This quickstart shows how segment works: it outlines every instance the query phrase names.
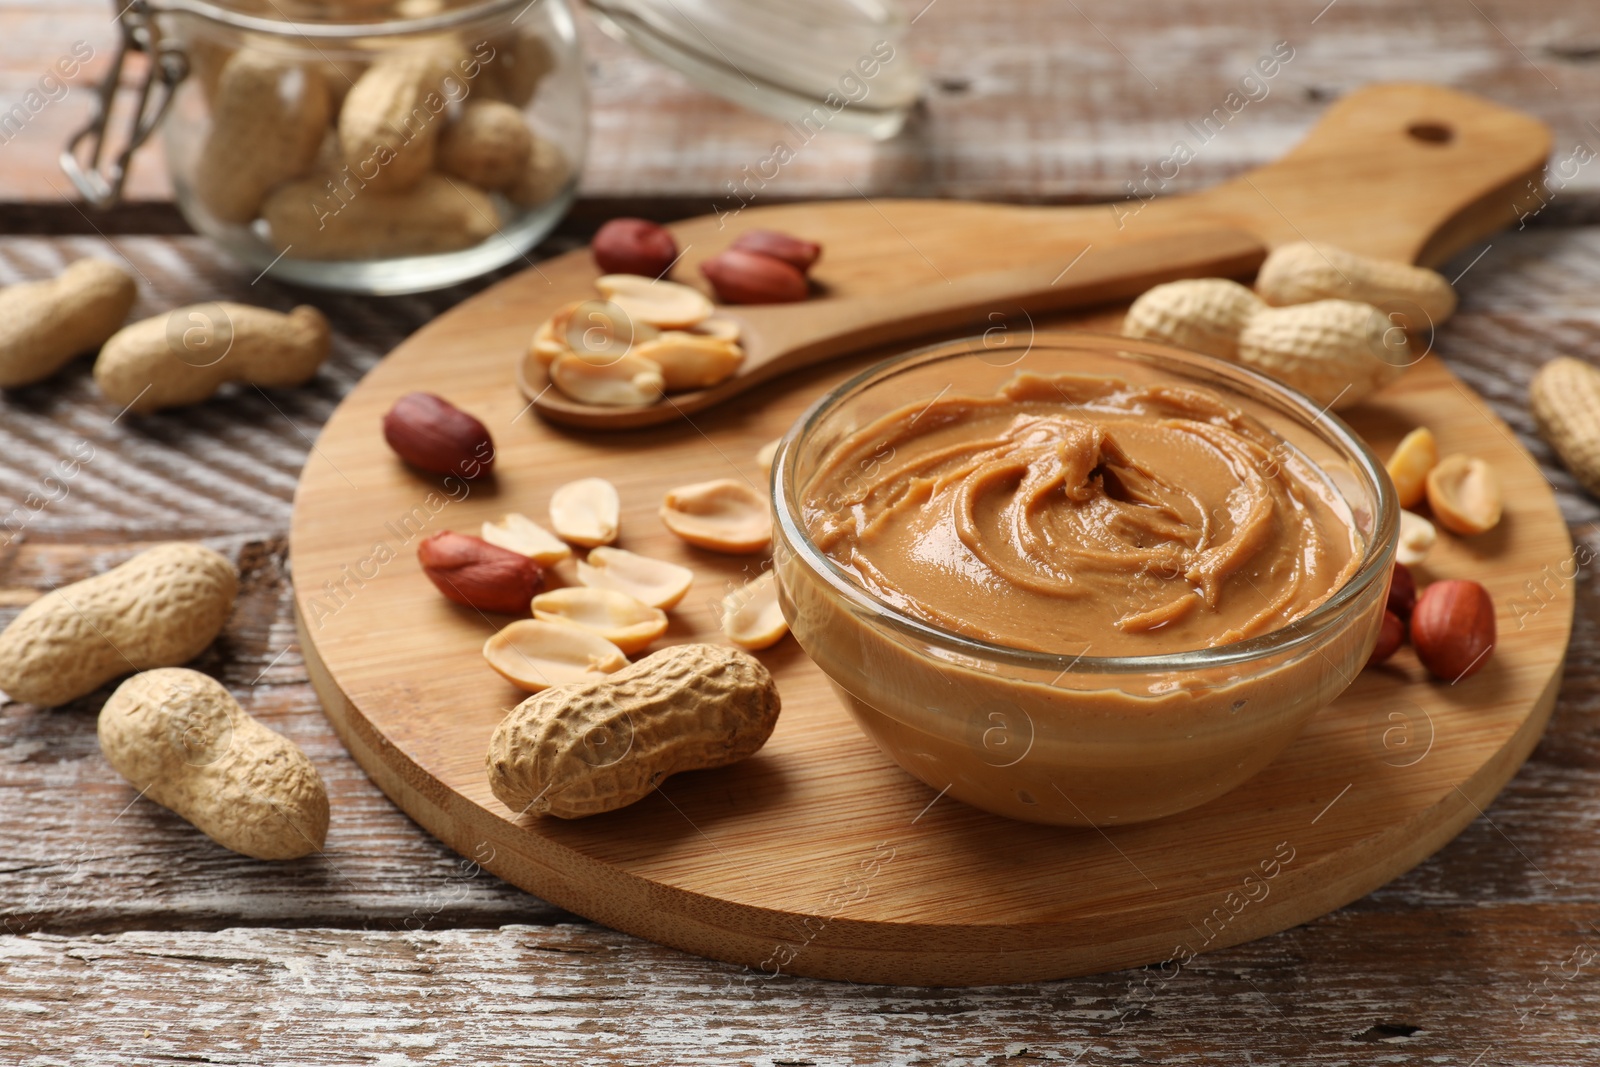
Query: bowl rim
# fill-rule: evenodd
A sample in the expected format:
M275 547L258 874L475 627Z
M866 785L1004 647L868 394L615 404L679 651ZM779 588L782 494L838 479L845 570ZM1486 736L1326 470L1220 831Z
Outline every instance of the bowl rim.
M1385 467L1357 433L1338 416L1287 385L1241 365L1158 342L1093 331L1057 330L1033 333L1026 352L1041 347L1086 347L1120 358L1132 357L1156 367L1172 363L1230 381L1229 389L1292 417L1344 455L1375 494L1373 529L1357 571L1325 601L1300 619L1256 637L1220 646L1152 655L1095 657L1017 648L953 632L909 615L862 587L815 545L800 518L793 479L795 450L832 410L870 386L917 365L993 352L983 336L969 336L923 346L878 362L847 379L810 404L783 435L770 471L775 523L783 535L773 547L799 556L834 592L873 616L873 621L909 637L971 658L1027 669L1057 672L1056 681L1068 674L1153 674L1246 664L1313 645L1329 629L1338 625L1367 588L1391 571L1398 534L1399 503Z

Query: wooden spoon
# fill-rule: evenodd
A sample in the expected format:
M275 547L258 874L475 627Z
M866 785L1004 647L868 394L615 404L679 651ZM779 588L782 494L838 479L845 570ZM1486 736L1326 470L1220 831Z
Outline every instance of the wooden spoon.
M1102 247L1065 250L1061 258L995 272L975 274L882 295L841 299L816 298L798 303L717 308L717 315L738 322L746 356L737 374L712 388L670 395L648 406L612 407L582 404L553 387L544 366L530 351L518 364L518 386L543 416L555 422L590 429L632 429L671 421L726 401L774 377L854 351L968 327L976 334L1018 315L1067 310L1132 298L1154 284L1192 277L1248 277L1257 270L1267 251L1259 239L1240 230L1202 229Z

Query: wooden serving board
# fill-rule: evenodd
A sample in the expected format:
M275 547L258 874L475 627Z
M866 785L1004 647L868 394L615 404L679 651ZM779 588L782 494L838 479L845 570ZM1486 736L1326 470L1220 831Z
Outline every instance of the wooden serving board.
M1571 543L1550 491L1509 430L1432 356L1350 418L1380 453L1416 424L1431 425L1446 451L1469 450L1491 461L1507 491L1506 518L1494 532L1466 542L1444 536L1421 577L1470 576L1487 584L1499 608L1500 645L1486 670L1453 686L1430 682L1408 649L1386 667L1367 671L1266 771L1229 795L1182 816L1111 830L1053 828L1006 821L940 796L900 771L859 733L823 677L791 639L760 655L778 678L785 707L774 737L757 757L730 769L680 775L633 808L577 822L516 818L489 793L482 761L492 728L522 696L484 666L478 649L500 623L440 598L415 563L415 542L444 528L468 532L509 509L543 517L553 488L578 476L603 475L619 486L624 506L621 546L690 565L698 575L665 640L718 640L715 607L727 588L757 572L759 559L715 556L678 543L655 517L665 489L721 475L761 480L755 454L821 392L886 352L869 352L784 378L677 425L608 434L555 428L529 412L513 372L535 325L564 302L589 294L596 269L581 251L538 265L454 309L411 337L351 393L331 419L303 473L290 545L303 652L329 715L353 755L397 804L453 848L543 898L605 924L696 953L748 965L727 977L752 991L776 973L907 984L966 984L1040 979L1176 959L1286 928L1354 900L1422 860L1478 815L1530 752L1553 706L1572 618ZM1422 85L1365 89L1335 105L1309 139L1281 162L1192 198L1076 209L909 201L859 201L747 209L736 217L693 219L674 228L687 254L678 279L747 226L773 226L822 241L827 252L816 273L832 298L865 295L1058 253L1064 268L1085 248L1190 228L1234 226L1273 244L1308 237L1375 254L1436 262L1512 218L1517 193L1544 162L1550 141L1539 123L1477 99ZM406 468L383 446L378 420L398 395L416 389L436 391L483 418L498 442L497 477L467 490ZM991 327L1017 309L998 306L966 333ZM1116 310L1076 321L1114 330ZM1018 340L1044 322L1017 315Z

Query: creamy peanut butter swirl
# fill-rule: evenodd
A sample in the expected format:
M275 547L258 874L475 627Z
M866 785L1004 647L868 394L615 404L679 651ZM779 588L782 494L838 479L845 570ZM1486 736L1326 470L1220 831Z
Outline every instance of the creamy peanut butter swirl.
M818 546L882 600L942 628L1010 646L1076 655L1119 656L1168 653L1228 643L1284 627L1322 603L1357 570L1361 547L1347 508L1321 471L1259 423L1209 392L1189 386L1149 387L1107 378L1018 374L995 397L945 396L889 414L855 433L827 457L806 491L804 522Z

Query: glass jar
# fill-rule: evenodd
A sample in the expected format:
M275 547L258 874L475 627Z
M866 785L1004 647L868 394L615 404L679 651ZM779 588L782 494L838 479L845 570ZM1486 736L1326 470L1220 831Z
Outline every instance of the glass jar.
M123 14L125 49L149 52L154 62L129 150L159 123L178 204L187 221L258 272L325 288L374 293L415 292L449 285L520 258L557 224L573 199L585 147L589 104L572 14L565 0L493 0L453 5L447 0L231 0L225 5L198 0L139 0ZM95 124L76 139L62 163L92 203L115 200L128 152L101 172L106 105ZM108 83L114 86L123 61L120 55ZM89 140L87 166L78 149Z

